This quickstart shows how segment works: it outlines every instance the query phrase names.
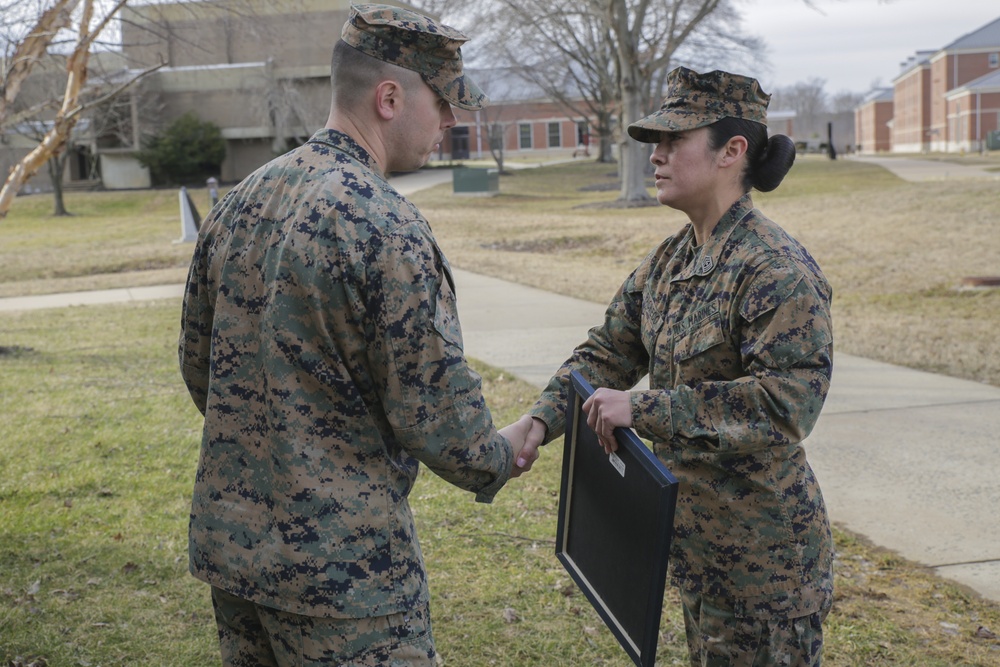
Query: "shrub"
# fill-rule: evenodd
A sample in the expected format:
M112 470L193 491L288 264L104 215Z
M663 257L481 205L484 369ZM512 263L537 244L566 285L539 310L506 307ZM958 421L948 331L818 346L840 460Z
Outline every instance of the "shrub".
M150 169L151 176L155 184L201 184L210 176L217 177L226 154L226 146L219 127L210 122L202 121L191 111L176 120L159 135L153 138L137 156L141 164Z

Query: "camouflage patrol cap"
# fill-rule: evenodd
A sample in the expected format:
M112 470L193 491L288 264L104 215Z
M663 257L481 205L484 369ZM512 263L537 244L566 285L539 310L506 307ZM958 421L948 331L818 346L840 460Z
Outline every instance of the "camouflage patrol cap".
M766 124L766 110L771 96L763 92L755 79L718 70L703 74L679 66L668 74L667 93L659 110L629 125L628 132L632 138L644 143L659 143L661 132L676 132L694 129L711 124L726 117L740 118Z
M347 44L370 56L419 73L423 79L433 90L450 103L464 109L474 110L483 108L488 102L487 95L464 73L460 46L470 38L453 28L438 23L426 16L396 7L378 4L360 4L352 6L349 17L342 30L342 38Z

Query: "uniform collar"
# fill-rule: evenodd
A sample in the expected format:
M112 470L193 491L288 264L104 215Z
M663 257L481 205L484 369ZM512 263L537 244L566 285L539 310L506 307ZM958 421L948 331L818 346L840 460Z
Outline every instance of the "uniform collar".
M385 175L380 167L370 153L359 144L350 136L340 131L328 128L319 129L309 140L309 143L325 144L338 152L347 154L384 179Z
M712 273L719 264L721 255L726 243L739 223L754 209L750 194L748 192L735 202L717 223L710 236L700 248L694 248L694 257L673 280L683 280L695 276L704 277ZM693 246L695 239L693 227L689 225L685 231L686 237L682 243L682 247Z

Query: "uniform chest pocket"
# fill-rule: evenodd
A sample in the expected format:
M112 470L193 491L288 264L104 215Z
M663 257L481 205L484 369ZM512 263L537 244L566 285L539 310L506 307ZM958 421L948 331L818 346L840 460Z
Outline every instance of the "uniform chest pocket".
M698 313L682 322L675 328L674 339L674 352L673 356L675 364L683 362L703 353L725 342L725 334L722 323L722 318L717 306Z

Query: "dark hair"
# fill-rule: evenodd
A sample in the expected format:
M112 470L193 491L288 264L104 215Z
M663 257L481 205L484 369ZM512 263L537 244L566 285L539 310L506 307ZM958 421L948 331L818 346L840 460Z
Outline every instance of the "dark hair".
M363 93L376 85L385 78L396 78L405 87L415 86L420 80L418 73L384 61L369 55L351 46L341 39L334 45L331 63L331 81L333 92L333 105L337 108L349 108L363 98Z
M773 135L769 139L766 126L759 122L733 117L726 117L708 126L709 132L709 144L712 150L718 150L733 136L743 136L748 142L746 165L742 177L744 192L754 188L762 192L772 191L779 185L794 163L795 157L795 146L791 139L784 135Z

